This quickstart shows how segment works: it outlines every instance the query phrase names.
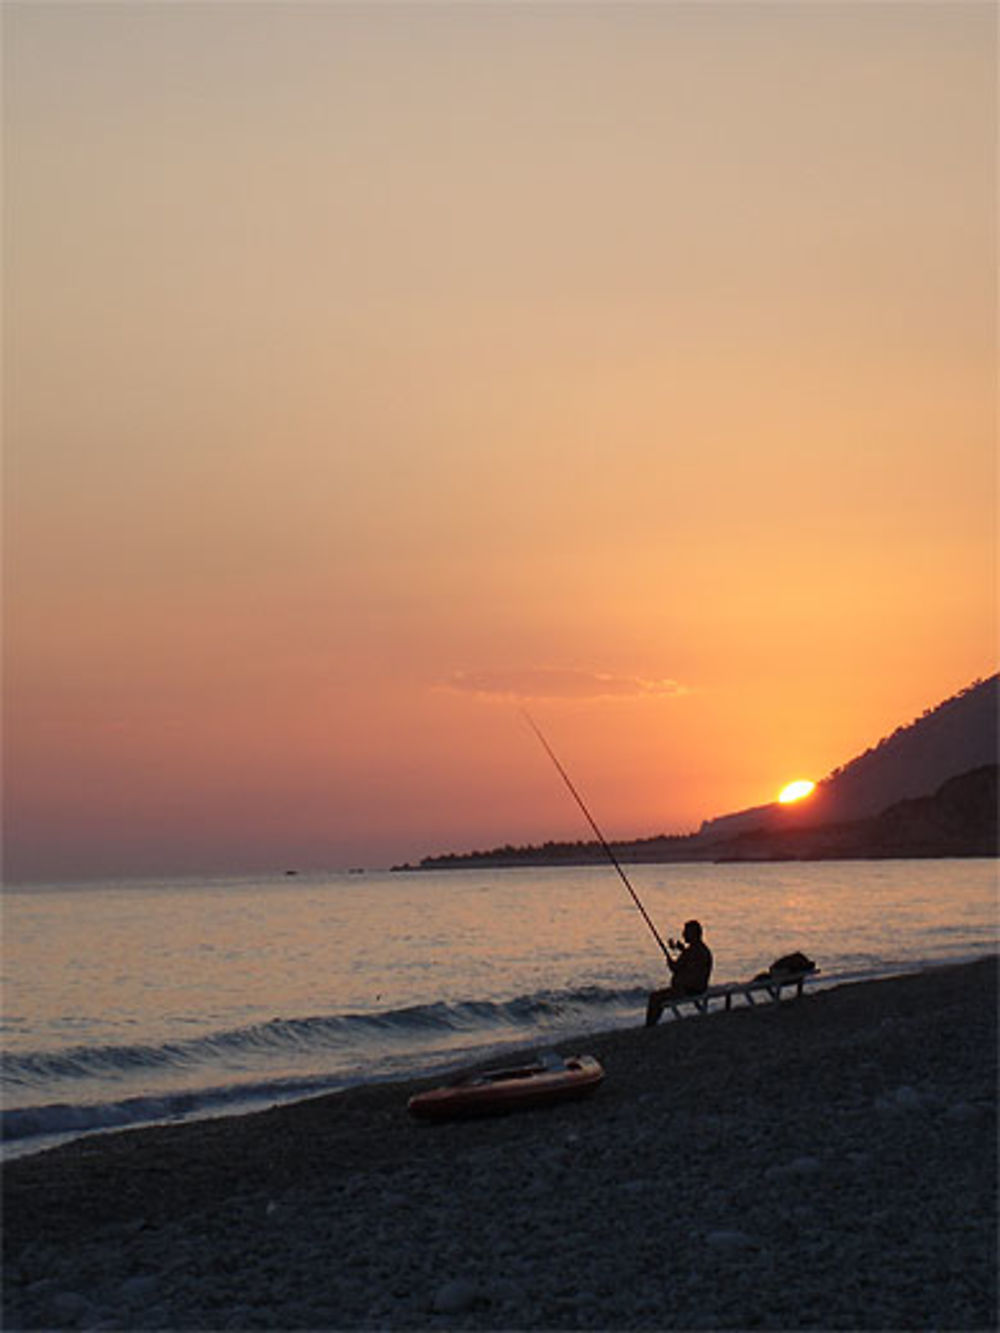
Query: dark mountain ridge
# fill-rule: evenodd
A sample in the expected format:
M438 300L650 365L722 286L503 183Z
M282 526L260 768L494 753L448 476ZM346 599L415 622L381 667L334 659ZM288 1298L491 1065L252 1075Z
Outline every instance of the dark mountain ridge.
M712 838L729 837L759 827L777 828L863 819L875 816L890 805L934 793L949 778L998 762L998 701L1000 697L1000 675L979 680L895 731L823 778L807 800L787 806L775 803L704 822L699 834Z
M998 763L998 700L1000 696L1000 674L977 682L934 708L926 710L921 718L897 731L825 778L818 790L825 811L841 819L862 818L876 814L888 804L929 794L953 776Z
M994 763L948 779L933 795L905 799L866 819L779 826L774 822L739 834L713 846L715 861L797 859L803 860L962 857L986 857L998 855L998 767Z

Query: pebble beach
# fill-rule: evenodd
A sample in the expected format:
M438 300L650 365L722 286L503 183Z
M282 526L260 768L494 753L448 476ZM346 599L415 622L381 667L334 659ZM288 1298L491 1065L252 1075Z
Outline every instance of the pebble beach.
M370 1085L250 1115L95 1136L4 1165L4 1329L498 1329L851 1329L991 1330L997 1328L997 959L808 992L802 999L601 1035L576 1048L598 1056L608 1077L588 1099L493 1119L429 1125L407 1115L406 1099L429 1082Z

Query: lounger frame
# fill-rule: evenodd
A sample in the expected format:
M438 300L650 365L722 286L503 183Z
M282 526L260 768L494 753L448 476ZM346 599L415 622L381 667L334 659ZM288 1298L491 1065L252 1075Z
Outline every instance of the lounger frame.
M765 1001L780 1002L783 991L794 990L794 999L802 996L805 982L818 976L819 968L808 971L774 976L743 983L729 983L710 987L700 995L671 997L665 1001L664 1008L672 1010L675 1018L685 1017L684 1009L689 1007L702 1014L710 1012L713 1002L721 1001L726 1012L731 1009L735 998L742 997L748 1006L755 1006L759 998Z

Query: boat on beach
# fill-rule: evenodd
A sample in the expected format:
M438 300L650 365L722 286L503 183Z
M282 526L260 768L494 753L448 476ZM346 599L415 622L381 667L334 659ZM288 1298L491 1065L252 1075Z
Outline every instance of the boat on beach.
M432 1120L457 1119L504 1114L582 1097L595 1091L605 1077L604 1069L592 1055L569 1056L549 1055L531 1063L470 1073L446 1085L419 1093L409 1099L408 1109L415 1117Z

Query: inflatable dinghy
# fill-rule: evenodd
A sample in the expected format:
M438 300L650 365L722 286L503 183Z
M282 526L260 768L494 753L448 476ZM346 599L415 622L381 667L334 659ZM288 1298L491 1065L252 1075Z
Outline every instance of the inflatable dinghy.
M417 1094L408 1101L409 1112L420 1118L438 1120L494 1115L541 1106L584 1096L596 1090L605 1077L604 1069L594 1057L587 1055L564 1057L556 1055L523 1066L494 1069L468 1074L447 1085Z

